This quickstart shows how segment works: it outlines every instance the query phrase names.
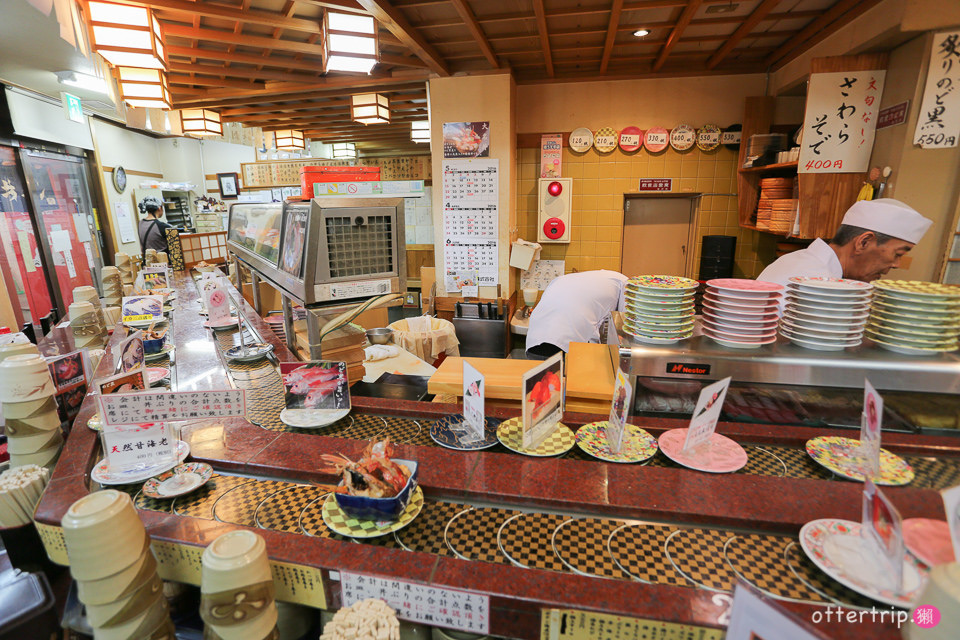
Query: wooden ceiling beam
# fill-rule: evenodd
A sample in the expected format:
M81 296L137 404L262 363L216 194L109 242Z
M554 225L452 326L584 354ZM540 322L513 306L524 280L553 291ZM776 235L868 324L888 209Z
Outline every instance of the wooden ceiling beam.
M295 11L297 6L295 0L286 0L285 4L281 12L285 17L291 17ZM270 37L275 40L279 40L283 32L283 28L275 28ZM264 50L262 53L261 58L266 59L272 57L273 50ZM295 55L295 60L298 61L303 58L304 54L299 53ZM258 70L265 67L261 64L257 66ZM235 49L232 46L228 49L232 52ZM309 40L308 41L313 42L313 40Z
M367 11L355 0L295 0L299 3L346 12L362 14L367 14Z
M167 82L172 85L186 85L214 87L242 89L247 89L255 91L261 91L265 89L265 84L261 82L247 81L236 79L229 79L217 77L212 78L206 77L198 77L187 75L183 75L172 73L167 73Z
M499 69L501 65L491 47L489 40L477 21L475 14L465 0L450 0L458 14L461 18L485 57L493 69Z
M164 28L166 37L179 37L228 44L234 44L271 50L281 50L318 56L323 56L323 46L303 42L280 39L274 39L270 37L244 34L237 34L229 31L190 27L182 25L176 25L167 23Z
M419 79L406 76L402 77L356 76L345 77L341 76L332 77L328 75L309 85L294 83L269 83L262 89L251 91L233 91L211 92L199 99L177 100L174 92L176 108L191 107L199 107L214 108L228 106L248 105L254 102L275 102L284 100L284 96L290 96L286 100L300 100L310 97L322 97L346 94L350 95L363 92L356 90L362 87L368 88L366 92L375 91L395 85L410 85Z
M683 32L689 24L696 12L702 4L702 0L690 0L683 9L677 22L668 38L667 42L663 47L653 66L653 70L657 71L662 67L673 48L679 40Z
M788 62L791 55L796 56L813 44L831 33L836 29L877 4L880 0L841 0L812 21L792 38L775 50L768 59L770 66L776 68Z
M600 67L600 73L605 74L608 65L617 33L617 27L620 21L623 4L623 0L613 0L610 12L610 17L608 23L608 27L604 44Z
M424 69L428 68L427 63L417 57L394 55L381 53L379 63L395 66L400 66Z
M266 67L303 70L322 74L322 62L318 60L297 60L291 57L262 57L258 55L214 50L196 47L167 46L168 55L179 57L261 65Z
M124 0L128 4L139 5L172 13L182 15L217 18L226 19L251 24L276 27L310 33L321 33L321 26L318 21L285 16L275 12L251 9L242 10L238 7L208 2L195 2L187 0Z
M553 77L554 73L548 29L543 0L532 0L542 50L547 73L548 77Z
M288 122L298 122L306 120L338 120L349 119L351 113L349 104L345 105L310 111L300 111L293 114L269 114L226 116L222 116L223 121L230 121L250 123L267 123L274 122L281 124ZM391 108L391 118L395 113L398 117L413 115L420 116L428 111L425 105L421 107Z
M751 34L754 28L779 4L781 0L763 0L745 20L740 25L730 37L717 50L707 61L707 68L712 69L716 67L744 38Z
M265 69L258 70L250 68L224 67L214 65L192 64L184 64L170 61L169 66L172 71L225 77L248 78L258 80L277 80L291 82L300 82L309 83L321 78L317 73L313 75L302 73L285 72Z
M359 4L365 9L384 27L419 58L425 62L431 70L442 76L450 76L450 71L448 65L441 55L407 20L400 11L387 0L358 0Z
M277 112L278 113L293 112L317 109L327 107L338 107L350 104L349 96L329 99L324 102L308 101L301 101L284 104L253 106L221 110L221 116L238 116ZM393 94L386 91L381 91L390 98L391 105L398 103L426 103L426 97L425 92Z

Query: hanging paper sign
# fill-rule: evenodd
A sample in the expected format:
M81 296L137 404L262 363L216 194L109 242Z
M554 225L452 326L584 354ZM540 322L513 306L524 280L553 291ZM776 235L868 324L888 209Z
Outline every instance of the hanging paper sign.
M118 355L115 370L125 373L138 369L144 365L143 332L137 331L121 342L116 351Z
M867 172L873 147L877 117L886 72L882 69L831 73L815 73L810 76L798 168L799 173L834 173Z
M864 410L861 417L860 446L860 451L863 458L863 473L866 478L874 478L880 475L881 426L883 411L883 399L877 392L869 381L865 379L864 402Z
M931 54L923 96L914 136L914 143L925 149L957 147L960 136L960 31L936 33L931 44Z
M721 134L721 143L728 148L738 148L741 142L742 126L738 124L727 127Z
M587 128L581 127L574 130L569 136L568 143L571 149L577 152L585 152L593 146L593 133Z
M707 124L701 127L696 133L696 143L699 149L703 151L711 151L715 149L720 145L721 139L721 133L720 129L717 125Z
M139 296L123 297L121 301L121 313L123 322L138 321L148 321L152 319L162 320L163 316L162 308L163 302L161 296L148 295L146 296Z
M562 354L558 353L541 364L525 373L522 380L522 425L523 429L522 444L523 449L535 449L556 429L562 415L564 391Z
M170 426L163 423L141 423L132 425L116 426L105 426L101 435L108 466L111 472L117 472L176 463L177 441Z
M607 153L614 150L617 146L619 138L619 134L616 129L609 127L603 127L597 131L594 137L594 146L600 153Z
M710 439L715 431L729 385L732 377L728 377L702 389L695 408L686 436L682 451L687 452L696 448Z
M541 136L541 163L540 178L554 178L561 177L562 157L562 134L545 134Z
M649 152L656 153L662 151L669 145L669 133L664 127L652 127L645 132L644 137L644 146Z
M677 151L685 151L691 148L695 144L696 134L692 126L685 124L681 124L674 128L670 133L669 143Z
M463 405L464 425L467 431L467 438L461 438L461 443L465 444L481 440L485 437L485 400L484 375L464 359L462 372L463 392Z
M620 452L625 427L629 413L632 388L626 375L618 368L610 413L605 430L606 441L612 453L616 454Z
M194 419L229 417L242 417L245 413L245 391L241 389L225 389L188 392L171 392L167 391L134 393L118 392L102 395L98 398L103 424L107 426L137 424L145 420L160 422Z
M869 548L873 549L886 566L884 570L875 572L878 579L887 581L886 587L897 593L902 593L904 544L902 532L902 520L898 511L885 495L876 487L870 479L866 479L863 494L863 514L861 534Z
M942 490L941 495L944 503L945 511L951 535L953 549L955 558L960 560L960 484L951 488Z
M631 152L636 151L642 147L644 132L636 126L628 126L621 131L619 137L619 145L622 151L627 152Z

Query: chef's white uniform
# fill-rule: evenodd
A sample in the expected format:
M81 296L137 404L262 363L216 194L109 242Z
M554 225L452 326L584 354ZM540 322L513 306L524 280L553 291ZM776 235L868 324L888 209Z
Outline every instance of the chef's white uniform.
M554 345L567 353L570 342L599 342L600 327L612 311L624 309L624 286L629 278L617 272L604 270L567 274L554 280L548 285L530 317L526 343L527 350L543 343Z
M792 252L779 258L763 270L756 280L777 283L785 286L789 283L789 279L795 276L841 278L843 274L843 268L835 252L826 242L818 238L805 249Z

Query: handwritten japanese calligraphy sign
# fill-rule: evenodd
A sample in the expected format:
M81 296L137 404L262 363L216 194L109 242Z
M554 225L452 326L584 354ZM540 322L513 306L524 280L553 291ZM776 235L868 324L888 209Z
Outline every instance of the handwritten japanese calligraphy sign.
M440 588L407 581L356 574L340 571L342 606L346 607L369 598L382 600L396 610L398 618L415 622L480 634L486 634L489 630L489 596L452 589Z
M241 416L245 415L245 394L243 389L227 389L190 392L156 392L126 393L99 396L100 412L105 426L137 424L146 421L161 422L207 418Z
M175 463L177 442L169 425L162 423L145 423L120 427L105 428L102 434L104 448L110 470L115 472L169 463Z
M914 134L914 142L924 149L957 147L960 136L960 31L936 33L931 46L931 54L923 97Z
M873 146L879 108L886 72L882 70L868 70L831 73L813 73L810 78L802 136L798 170L801 173L855 173L867 171Z

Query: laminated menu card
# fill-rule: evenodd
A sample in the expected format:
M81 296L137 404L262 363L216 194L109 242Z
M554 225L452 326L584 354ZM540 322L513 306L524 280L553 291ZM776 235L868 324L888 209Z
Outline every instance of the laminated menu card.
M96 382L98 391L102 395L121 393L127 393L146 390L147 388L146 372L141 368L136 370L122 373L116 375L101 379Z
M463 359L463 371L462 375L463 391L463 411L464 419L462 424L466 431L465 436L460 438L460 442L467 443L483 440L485 433L485 400L484 375Z
M730 382L732 378L728 377L702 389L699 397L687 432L682 451L687 452L696 448L709 440L715 431Z
M56 402L58 406L58 413L62 422L70 421L76 416L87 393L91 367L87 351L84 349L46 359L56 390Z
M889 581L884 587L898 593L903 593L903 569L904 543L902 531L902 519L897 509L881 491L867 477L863 493L861 535L870 549L874 551L885 570L875 572L879 579Z
M615 454L619 453L622 445L623 436L630 409L630 402L632 398L632 388L626 375L618 367L610 414L605 431L606 440L611 452Z
M165 422L113 426L105 424L101 434L103 449L105 453L109 469L113 472L164 465L172 465L176 462L177 448L177 440L170 425Z
M169 288L169 277L167 265L155 265L143 268L137 278L142 280L141 288L147 291L161 290L165 290Z
M135 322L157 320L163 320L163 298L158 295L145 295L143 296L126 296L122 298L121 305L121 314L123 322Z
M115 369L125 373L132 371L144 366L144 359L143 334L141 331L136 331L127 338L123 340L117 348L118 358Z
M201 281L201 288L203 296L204 305L208 314L208 322L213 325L227 324L231 322L229 299L218 274L214 273L208 273Z
M349 413L351 406L351 402L346 362L337 361L316 361L304 363L280 363L280 372L283 379L285 398L285 408L280 417L285 424L298 427L324 426L332 423Z
M865 478L874 478L880 475L880 461L881 433L883 410L883 399L868 380L865 380L864 399L864 408L861 418L860 445L860 455L862 456L863 474Z
M563 412L564 386L562 353L558 353L541 364L525 373L522 380L522 448L527 449L535 449L556 429Z

